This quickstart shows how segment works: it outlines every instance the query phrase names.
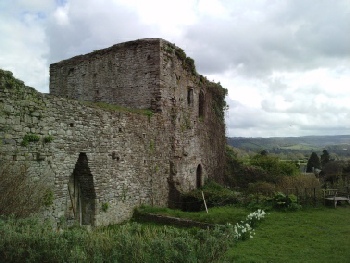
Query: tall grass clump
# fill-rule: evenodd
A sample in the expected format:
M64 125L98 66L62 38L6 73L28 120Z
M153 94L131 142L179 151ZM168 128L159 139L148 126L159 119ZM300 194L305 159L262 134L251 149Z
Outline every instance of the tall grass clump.
M53 231L51 222L42 222L34 218L20 219L10 217L0 219L0 258L5 262L147 262L219 262L229 247L233 245L234 239L233 227L217 227L211 230L203 229L183 229L167 226L143 225L136 223L127 223L123 225L105 227L89 231L83 228L77 227L60 231Z

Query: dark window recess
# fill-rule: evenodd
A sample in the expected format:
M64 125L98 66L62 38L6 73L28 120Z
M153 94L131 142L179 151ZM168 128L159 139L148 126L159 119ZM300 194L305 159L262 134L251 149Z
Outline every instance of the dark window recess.
M120 158L117 154L116 152L112 152L112 159L119 161L120 159Z
M70 75L74 73L75 69L74 68L70 68L68 72L68 75Z
M193 106L193 100L194 102L193 95L193 89L191 88L187 90L187 102L189 106Z
M119 132L123 132L122 128L119 128Z
M74 127L74 123L70 123L69 125L70 127Z
M204 113L205 97L203 91L200 91L199 98L199 117L204 117Z
M202 166L199 164L196 171L196 187L199 188L202 186Z

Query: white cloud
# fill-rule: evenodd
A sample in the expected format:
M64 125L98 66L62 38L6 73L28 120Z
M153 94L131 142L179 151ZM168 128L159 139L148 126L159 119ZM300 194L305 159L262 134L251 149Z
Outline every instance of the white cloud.
M69 25L70 21L69 20L68 14L69 8L69 4L65 4L64 6L60 6L54 11L53 16L58 26L64 26Z
M228 136L292 136L318 134L349 134L350 96L348 91L350 80L350 29L350 3L346 0L331 1L277 0L242 1L220 0L181 0L177 1L163 0L101 0L97 1L77 0L1 0L0 5L0 33L3 37L0 43L0 67L14 72L15 76L41 91L48 92L49 64L74 56L110 46L114 44L130 40L149 37L159 37L169 40L185 50L187 54L195 59L198 72L207 75L210 80L220 81L222 85L228 89L228 103L231 107L228 113L227 122Z
M12 71L16 77L25 80L27 85L35 87L41 91L47 91L48 83L48 76L47 57L49 50L45 30L45 17L44 13L46 9L51 10L52 6L52 1L26 1L26 4L22 3L25 1L11 1L6 0L1 3L0 14L0 34L3 36L0 42L0 67L4 69Z

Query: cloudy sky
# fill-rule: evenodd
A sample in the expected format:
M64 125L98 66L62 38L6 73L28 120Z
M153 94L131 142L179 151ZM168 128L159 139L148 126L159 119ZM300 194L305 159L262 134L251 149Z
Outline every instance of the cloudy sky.
M350 0L145 0L0 0L0 68L12 71L16 77L42 92L49 92L49 64L77 55L108 47L116 43L143 38L163 38L184 49L188 56L194 58L198 72L228 89L227 136L234 137L263 137L350 134Z

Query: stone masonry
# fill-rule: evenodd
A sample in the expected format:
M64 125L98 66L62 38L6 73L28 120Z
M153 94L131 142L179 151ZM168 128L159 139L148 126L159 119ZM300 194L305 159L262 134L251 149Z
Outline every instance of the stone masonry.
M43 211L43 215L57 221L63 218L88 225L104 225L121 222L131 217L134 208L142 204L175 207L181 202L180 194L201 186L206 178L220 180L224 165L225 130L222 105L225 97L225 90L219 85L211 82L196 73L193 62L181 49L162 39L143 39L115 45L109 48L68 59L50 66L50 94L42 94L13 78L9 72L0 71L0 161L22 162L29 165L29 175L35 177L49 176L50 186L54 194L54 202L52 206ZM23 139L29 134L39 136L39 141L22 144Z

